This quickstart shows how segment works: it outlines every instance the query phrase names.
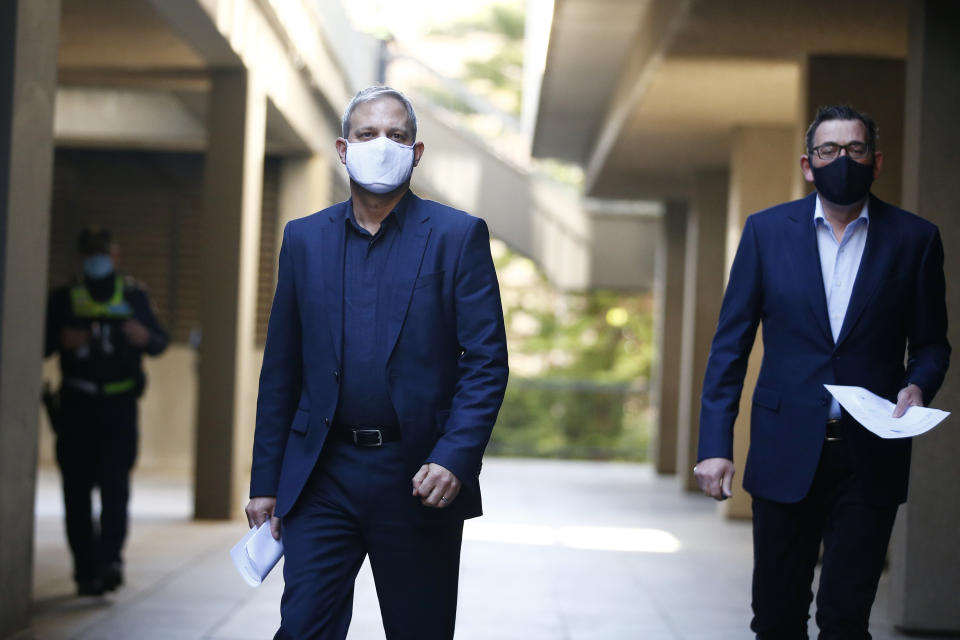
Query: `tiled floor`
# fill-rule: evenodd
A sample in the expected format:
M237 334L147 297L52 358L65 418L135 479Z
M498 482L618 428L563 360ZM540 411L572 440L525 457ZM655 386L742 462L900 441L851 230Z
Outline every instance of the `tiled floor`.
M457 640L737 640L748 638L751 549L749 524L718 519L712 501L678 491L673 480L656 477L647 465L493 459L484 464L485 517L467 523L462 561ZM19 638L50 639L237 640L270 638L278 625L282 580L278 568L259 589L251 589L237 576L228 556L229 548L246 530L243 522L191 522L188 479L138 473L134 495L132 530L126 553L127 586L106 598L74 598L62 528L58 478L53 471L40 473L37 506L35 592L36 603L30 631ZM366 565L359 575L350 640L373 640L384 637L371 577ZM885 593L881 584L872 629L875 640L900 639L885 620Z

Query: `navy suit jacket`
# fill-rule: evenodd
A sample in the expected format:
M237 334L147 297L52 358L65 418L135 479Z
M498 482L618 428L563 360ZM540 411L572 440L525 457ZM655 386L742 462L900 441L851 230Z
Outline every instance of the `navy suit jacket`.
M823 384L857 385L895 402L898 391L911 382L919 386L928 405L941 384L949 362L942 243L936 225L870 196L868 236L843 325L835 344L830 328L814 224L815 193L801 200L782 204L750 216L746 222L726 290L704 380L700 420L699 458L733 458L733 431L748 358L758 325L762 320L763 358L752 406L750 447L743 480L745 488L754 496L787 503L801 500L810 489L823 446L830 397ZM851 450L860 496L874 504L895 504L906 500L911 444L909 439L883 440L855 423L844 411L844 429Z
M479 480L481 459L502 401L508 374L506 342L499 289L490 251L487 227L481 219L408 193L406 216L387 263L389 305L384 326L376 329L387 333L386 363L389 393L399 419L409 479L426 462L438 463L455 474L462 483L461 493L450 507L437 511L452 519L481 515ZM347 201L286 224L280 254L277 287L271 313L260 380L251 476L251 496L277 496L275 515L282 517L292 509L316 463L337 409L343 345L343 278Z

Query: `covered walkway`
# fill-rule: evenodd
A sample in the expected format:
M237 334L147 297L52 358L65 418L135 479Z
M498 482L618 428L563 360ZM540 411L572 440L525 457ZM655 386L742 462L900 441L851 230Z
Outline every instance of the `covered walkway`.
M749 523L716 519L713 501L676 491L676 480L656 476L648 465L554 461L489 459L484 468L486 516L468 523L463 551L458 640L695 640L748 639L751 552ZM189 480L139 472L133 502L134 521L126 555L128 585L115 595L98 599L74 598L60 515L59 481L54 471L41 471L38 484L34 596L31 630L17 640L104 639L269 639L277 626L282 580L277 570L259 589L247 588L231 566L227 550L245 529L242 522L193 522ZM371 575L365 565L358 582L350 640L375 640L383 637ZM886 591L882 583L871 629L876 640L900 638L886 619Z

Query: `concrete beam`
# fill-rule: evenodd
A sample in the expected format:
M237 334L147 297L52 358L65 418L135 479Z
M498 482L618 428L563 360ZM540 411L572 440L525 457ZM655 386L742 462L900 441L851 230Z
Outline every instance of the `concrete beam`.
M56 142L60 146L67 146L186 151L201 151L207 149L207 93L210 83L204 78L202 90L172 90L158 86L153 88L125 87L120 84L109 88L72 86L58 87L55 123ZM310 147L297 133L280 110L268 99L267 109L266 152L271 154L292 155L309 155ZM332 123L324 121L324 134L332 141L338 134ZM334 155L331 141L326 155Z
M134 147L156 149L199 150L206 147L206 126L173 93L162 90L148 90L138 89L61 87L57 89L56 114L54 128L58 144L126 148Z
M592 193L594 185L606 165L608 158L629 118L642 100L657 71L663 63L669 46L683 25L692 4L692 0L651 0L635 40L635 47L624 70L620 84L612 99L610 109L599 127L596 140L585 167L584 193Z
M635 291L649 291L653 289L657 250L657 244L662 214L646 215L633 215L601 210L589 212L593 239L590 254L590 287Z
M263 0L149 0L154 7L189 44L206 59L212 68L246 68L259 77L265 94L281 113L300 138L315 152L323 151L330 142L325 135L328 120L335 119L351 97L349 83L322 43L308 46L310 26L314 19L301 3L290 3L288 8ZM301 16L300 24L293 24L291 16ZM321 38L319 27L311 38Z

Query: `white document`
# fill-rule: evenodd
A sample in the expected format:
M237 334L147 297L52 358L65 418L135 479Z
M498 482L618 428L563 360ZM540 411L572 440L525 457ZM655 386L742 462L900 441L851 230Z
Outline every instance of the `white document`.
M237 569L246 582L253 587L259 586L283 555L283 544L272 537L269 518L258 528L251 528L248 532L230 551L230 555Z
M861 387L854 386L824 385L826 388L846 411L859 423L872 432L884 439L912 437L925 433L940 424L951 413L941 410L914 406L909 408L901 418L892 417L895 404Z

